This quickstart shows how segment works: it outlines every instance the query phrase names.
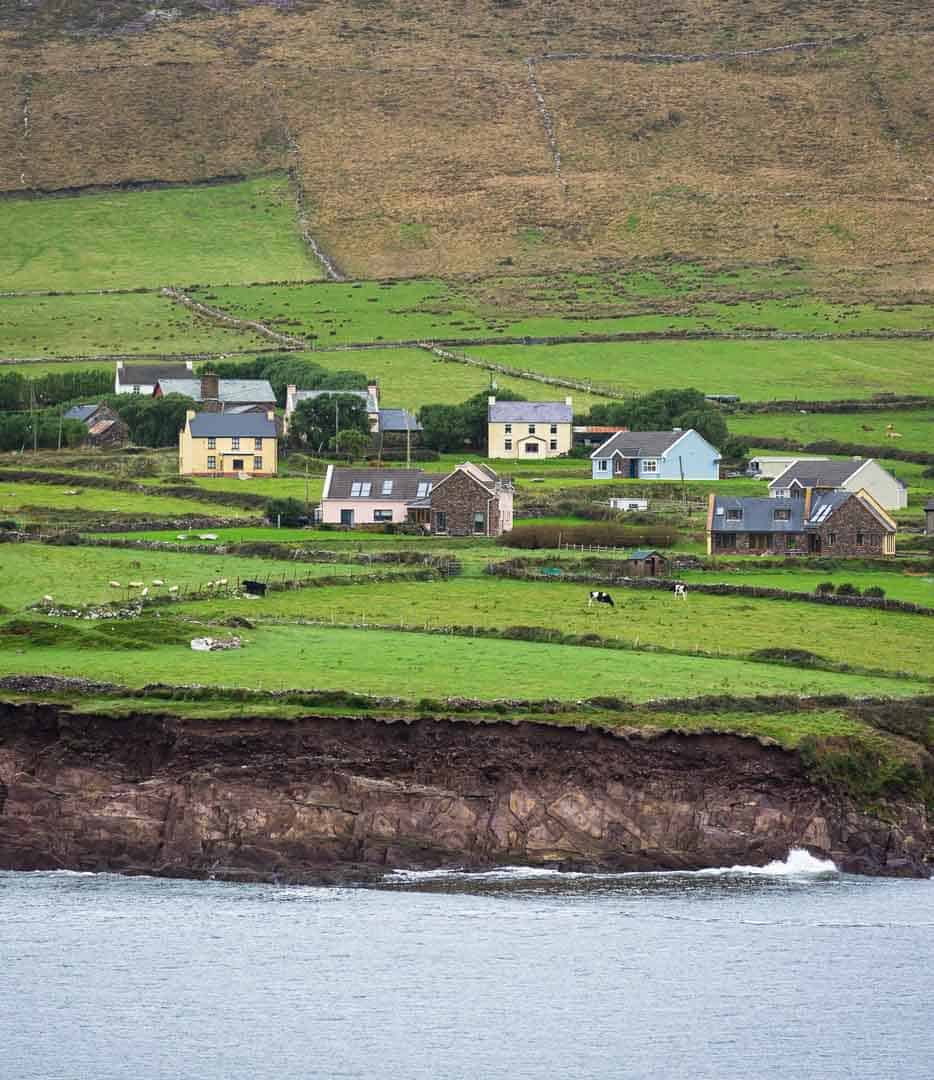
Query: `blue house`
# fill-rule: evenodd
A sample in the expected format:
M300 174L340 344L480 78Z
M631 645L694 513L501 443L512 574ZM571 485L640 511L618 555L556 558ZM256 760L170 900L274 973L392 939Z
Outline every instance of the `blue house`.
M610 438L591 454L593 480L616 479L719 480L720 452L693 429L676 428L668 431L619 432Z

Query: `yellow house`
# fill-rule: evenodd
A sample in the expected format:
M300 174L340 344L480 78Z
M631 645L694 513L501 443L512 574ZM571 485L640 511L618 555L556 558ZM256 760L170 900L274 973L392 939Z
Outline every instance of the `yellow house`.
M566 397L564 402L530 402L508 401L498 402L492 395L488 400L488 457L527 460L555 457L568 454L572 448L573 432L572 397Z
M275 475L277 471L277 435L274 413L240 413L196 412L188 409L185 424L179 435L179 471L181 475L234 476L242 474L261 476Z

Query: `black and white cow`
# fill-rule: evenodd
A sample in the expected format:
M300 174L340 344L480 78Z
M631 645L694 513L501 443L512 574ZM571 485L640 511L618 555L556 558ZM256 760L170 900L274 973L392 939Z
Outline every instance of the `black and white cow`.
M604 591L594 590L589 593L588 607L592 607L595 602L610 605L608 606L615 607L613 600L610 594Z

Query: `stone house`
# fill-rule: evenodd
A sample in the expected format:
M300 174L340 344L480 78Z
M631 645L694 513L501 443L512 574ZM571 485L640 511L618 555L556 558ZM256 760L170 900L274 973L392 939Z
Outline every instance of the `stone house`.
M513 528L513 488L511 483L500 479L492 469L482 464L463 463L435 484L430 494L430 528L434 535L464 536L468 535L496 537Z
M925 521L925 536L934 536L934 500L930 500L924 505Z
M825 492L807 489L802 497L770 498L709 495L707 524L707 554L820 555L831 557L873 557L895 555L896 523L867 491L851 492L840 490Z

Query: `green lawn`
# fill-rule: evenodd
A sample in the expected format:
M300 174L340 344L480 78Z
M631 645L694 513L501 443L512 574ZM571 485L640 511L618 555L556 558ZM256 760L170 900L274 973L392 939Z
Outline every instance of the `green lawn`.
M907 601L934 608L934 574L914 574L853 569L829 572L813 570L759 570L752 564L748 570L737 571L723 570L688 571L678 574L679 580L708 584L724 582L731 584L777 588L813 594L818 583L830 581L835 585L851 583L862 591L873 586L884 588L887 598ZM934 639L934 623L927 630Z
M243 650L198 654L184 645L165 645L142 651L40 647L20 651L13 647L0 648L0 672L84 677L141 686L153 681L273 690L292 688L342 688L364 693L389 694L409 698L454 696L555 698L568 699L606 694L641 700L715 693L830 693L906 696L924 692L925 686L909 681L797 670L781 666L687 656L653 655L505 641L439 637L434 635L292 626L246 630Z
M0 482L0 517L13 517L27 521L46 520L57 525L56 511L66 511L69 517L77 517L80 511L92 514L111 512L142 517L157 515L185 518L204 516L227 518L252 516L257 512L228 506L156 494L144 496L136 493L93 488L82 488L80 477L76 475L73 486L54 484L36 484L21 482ZM76 495L69 495L68 491L77 491Z
M20 357L92 356L102 354L173 354L199 352L219 352L257 347L269 348L269 339L225 329L191 315L188 310L155 293L117 295L33 296L0 297L0 358ZM41 373L34 365L24 365L20 370L29 376Z
M174 283L273 280L320 277L320 265L306 250L297 228L294 198L285 176L276 175L229 184L24 200L10 200L0 203L0 279L7 290L90 290L100 288L154 287Z
M739 394L744 400L819 400L868 397L874 394L904 389L916 393L934 393L934 366L930 341L784 341L670 341L471 348L470 354L514 367L586 380L627 393L645 393L660 387L694 386L705 393Z
M912 411L906 410L836 414L832 413L812 413L764 414L729 417L729 427L733 434L789 438L804 444L827 439L864 445L889 446L902 450L934 452L934 409ZM889 425L903 437L896 440L887 440L885 432ZM934 368L934 346L928 363Z
M587 587L579 584L466 578L446 582L381 584L277 594L252 607L255 617L272 616L421 626L550 627L569 633L589 633L688 653L696 650L738 656L766 648L784 647L807 650L831 661L934 677L934 624L919 616L879 611L826 607L793 602L691 594L686 602L676 601L668 591L614 589L615 608L587 607ZM186 609L208 618L219 617L225 609L224 602L208 601L186 605Z

